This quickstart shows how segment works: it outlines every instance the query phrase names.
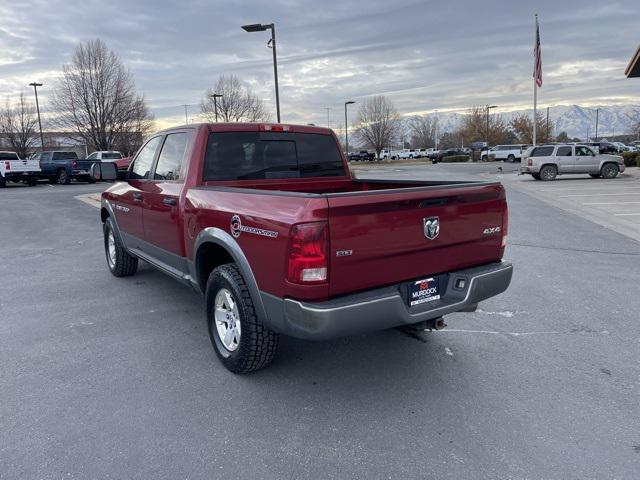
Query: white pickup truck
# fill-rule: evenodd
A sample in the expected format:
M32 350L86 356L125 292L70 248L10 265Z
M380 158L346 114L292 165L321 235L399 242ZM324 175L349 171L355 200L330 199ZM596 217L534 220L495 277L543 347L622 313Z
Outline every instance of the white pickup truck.
M117 151L96 151L87 157L87 160L99 160L103 162L119 160L125 157L121 152Z
M39 177L41 171L38 160L23 160L14 152L4 151L0 151L0 188L5 187L8 182L20 183L24 182L31 186L35 186Z

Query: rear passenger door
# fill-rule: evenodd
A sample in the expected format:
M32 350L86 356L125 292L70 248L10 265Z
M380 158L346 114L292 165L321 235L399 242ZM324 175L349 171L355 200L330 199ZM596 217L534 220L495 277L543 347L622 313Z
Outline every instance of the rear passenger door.
M181 269L181 257L185 257L184 246L184 229L180 206L180 198L184 183L185 167L185 158L188 153L187 148L192 130L178 131L167 134L162 143L161 149L151 176L144 189L144 200L143 219L145 238L148 253L174 268Z
M573 152L573 146L567 145L562 146L558 146L555 153L556 161L559 173L571 173L575 171L575 158Z

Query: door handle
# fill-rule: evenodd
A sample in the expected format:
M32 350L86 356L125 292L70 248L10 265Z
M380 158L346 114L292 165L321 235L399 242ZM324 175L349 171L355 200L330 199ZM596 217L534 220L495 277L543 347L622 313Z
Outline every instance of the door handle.
M162 201L163 204L169 206L175 206L176 204L176 199L172 198L164 198Z
M133 195L133 199L136 200L142 200L143 198L143 197L142 193L136 192L134 192Z

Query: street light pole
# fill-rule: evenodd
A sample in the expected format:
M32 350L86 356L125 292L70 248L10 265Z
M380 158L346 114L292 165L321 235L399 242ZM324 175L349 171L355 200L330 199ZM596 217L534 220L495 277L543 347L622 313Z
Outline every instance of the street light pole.
M348 101L344 103L345 123L345 144L346 152L347 158L349 153L348 134L348 123L347 110L347 106L356 102L354 101Z
M254 32L271 30L271 38L267 45L271 47L273 52L274 81L275 85L276 110L277 114L277 122L280 123L281 119L280 111L278 78L277 63L276 38L275 29L275 23L269 24L257 24L243 25L242 28L247 32Z
M595 133L595 141L598 141L598 132L599 114L599 108L597 108L596 110L596 114Z
M486 159L488 162L489 158L489 121L490 109L497 108L497 105L486 105L486 136L487 150Z
M218 115L217 102L217 98L220 98L224 95L220 94L214 93L210 95L210 98L212 98L214 102L214 110L216 124L218 121Z
M188 124L188 104L184 104L185 116L185 124Z
M33 82L28 85L35 87L34 88L34 89L36 104L38 119L40 134L41 144L41 148L43 152L45 147L44 143L42 127L40 114L38 98L37 91L37 87L43 86L43 84L41 83Z

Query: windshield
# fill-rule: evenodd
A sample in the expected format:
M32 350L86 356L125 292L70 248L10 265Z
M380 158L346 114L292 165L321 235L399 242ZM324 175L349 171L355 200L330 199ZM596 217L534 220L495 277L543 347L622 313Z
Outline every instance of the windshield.
M297 178L336 176L346 176L339 150L332 136L320 134L267 132L223 132L225 133L210 133L206 152L204 176L204 181Z

